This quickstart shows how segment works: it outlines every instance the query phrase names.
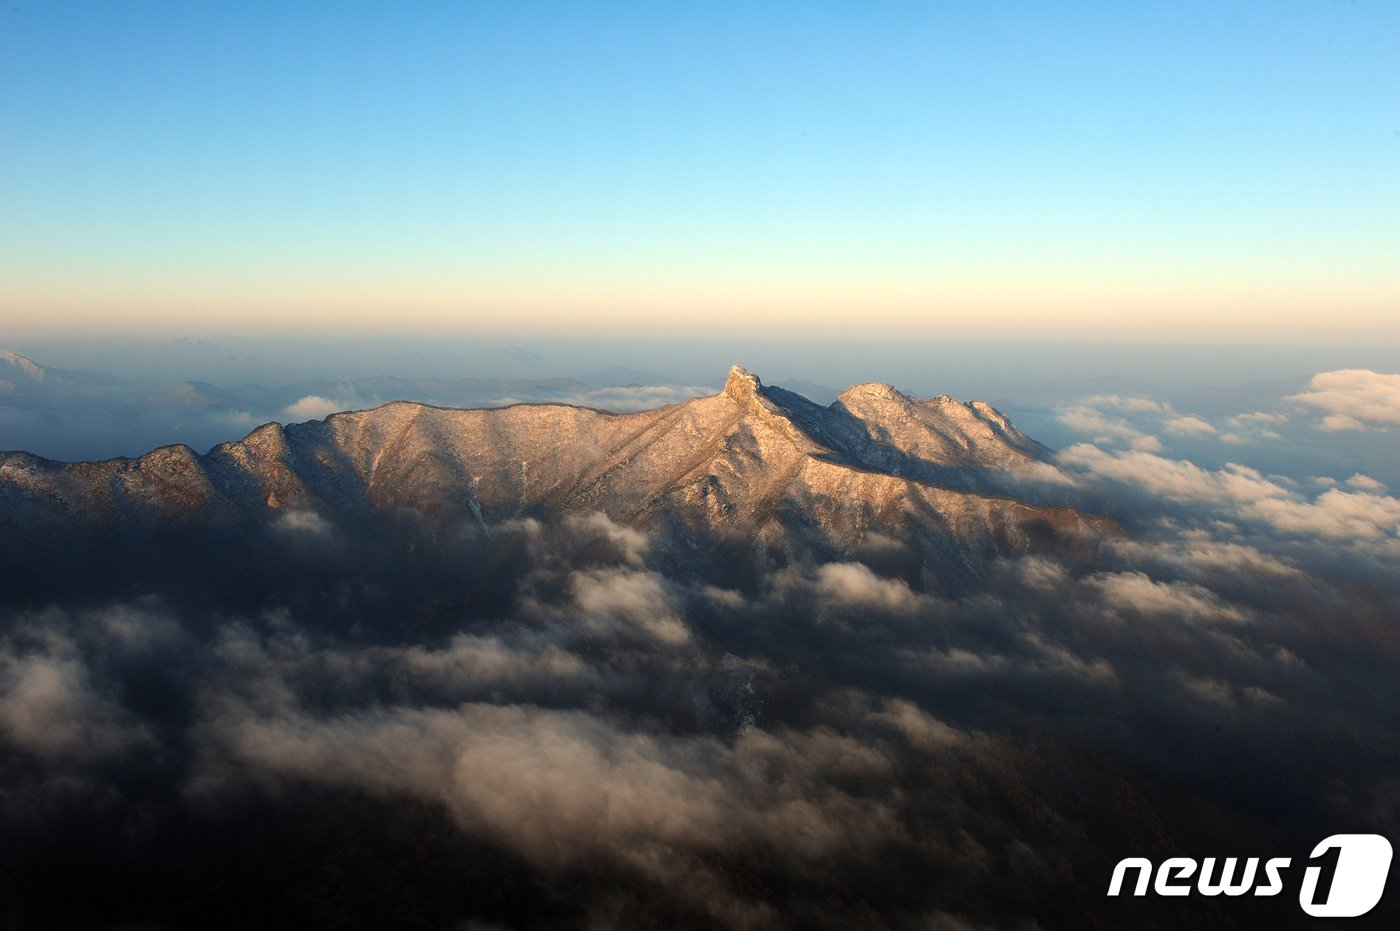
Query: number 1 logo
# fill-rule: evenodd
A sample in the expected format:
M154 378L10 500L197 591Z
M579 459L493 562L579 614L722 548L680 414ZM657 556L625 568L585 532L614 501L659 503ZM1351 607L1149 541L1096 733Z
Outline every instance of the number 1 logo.
M1392 858L1392 848L1387 838L1373 834L1338 834L1326 838L1313 849L1309 860L1323 862L1306 868L1299 896L1300 907L1309 915L1316 917L1358 917L1370 911L1379 901L1383 894Z

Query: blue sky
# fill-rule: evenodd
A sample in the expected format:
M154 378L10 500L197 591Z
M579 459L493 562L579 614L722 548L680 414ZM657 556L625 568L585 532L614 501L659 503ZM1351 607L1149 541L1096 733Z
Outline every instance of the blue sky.
M280 325L612 328L683 327L686 320L801 322L821 332L856 328L1156 332L1245 337L1273 324L1269 338L1400 336L1400 7L1392 3L1074 4L397 4L75 4L13 4L0 12L0 306L17 326Z

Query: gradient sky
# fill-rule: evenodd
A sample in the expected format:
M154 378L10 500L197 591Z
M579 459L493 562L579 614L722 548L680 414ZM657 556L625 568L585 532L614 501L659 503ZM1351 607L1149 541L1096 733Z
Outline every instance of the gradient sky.
M721 326L773 333L800 323L811 333L938 332L1400 342L1400 5L1392 2L611 4L83 3L43 0L0 8L0 312L12 331L225 327L359 330L390 327L684 332Z

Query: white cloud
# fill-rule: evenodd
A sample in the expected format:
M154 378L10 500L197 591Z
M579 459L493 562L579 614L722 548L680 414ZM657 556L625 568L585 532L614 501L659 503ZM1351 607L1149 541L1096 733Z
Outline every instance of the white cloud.
M288 418L299 421L323 418L331 414L345 409L344 405L328 398L317 395L307 395L285 408L285 413Z
M1043 592L1053 592L1062 591L1070 582L1069 573L1063 565L1048 558L1036 556L1026 556L1015 562L1015 572L1021 582L1028 587Z
M1324 430L1359 430L1369 426L1388 427L1400 425L1400 374L1385 374L1363 369L1349 369L1319 373L1312 378L1308 390L1291 396L1287 399L1308 405L1326 413L1321 425Z
M816 587L818 592L831 601L847 605L859 605L877 607L889 610L907 610L918 604L918 598L902 580L887 579L877 576L865 565L857 563L833 563L821 566L817 573Z
M1220 503L1236 501L1249 501L1288 493L1285 489L1268 480L1256 470L1232 463L1219 471L1205 470L1188 461L1167 459L1144 451L1107 452L1089 444L1076 444L1060 453L1060 464L1078 468L1096 475L1139 486L1151 493L1179 502L1203 501Z
M1345 481L1345 484L1353 488L1373 492L1381 492L1386 489L1386 485L1379 481L1369 476L1359 473L1355 473Z
M605 387L549 399L550 403L558 403L618 412L648 410L679 403L698 397L713 395L715 389L696 386L627 386ZM529 403L540 399L511 396L503 396L488 401L485 406L507 406L519 403Z
M1078 483L1074 478L1050 463L1035 461L1030 461L1015 466L1006 473L1008 478L1015 482L1032 486L1039 485L1074 486Z
M279 515L274 525L278 530L288 533L315 536L327 536L331 531L332 527L330 523L314 511L304 510L294 510Z
M1171 411L1171 405L1156 401L1150 398L1139 396L1124 396L1112 394L1108 395L1097 395L1084 398L1080 403L1096 407L1115 407L1129 411L1162 413Z
M1336 540L1378 540L1396 537L1400 526L1400 499L1367 492L1348 492L1333 487L1311 502L1273 478L1246 466L1228 462L1221 470L1206 470L1188 461L1168 459L1140 451L1108 452L1087 444L1078 444L1060 453L1060 464L1078 468L1093 475L1136 486L1174 502L1218 505L1242 519L1259 522L1285 534L1310 535Z
M1246 575L1274 580L1301 576L1301 571L1294 566L1249 545L1212 540L1208 533L1187 531L1174 540L1151 541L1128 538L1113 541L1110 546L1114 551L1139 564L1148 562L1179 572L1183 571L1197 577L1235 576Z
M1346 414L1338 413L1333 413L1324 417L1320 424L1321 429L1330 432L1336 432L1350 430L1365 430L1366 424L1356 418Z
M1255 411L1225 418L1223 422L1230 430L1217 435L1222 442L1239 445L1264 440L1282 440L1281 435L1267 426L1285 424L1289 419L1283 414L1275 412Z
M641 632L662 642L674 645L685 643L690 639L689 629L676 613L675 606L660 574L622 569L606 569L574 574L572 586L575 603L585 614L583 622L592 629L602 632Z
M1192 415L1186 415L1168 419L1164 426L1167 432L1178 435L1207 434L1212 434L1216 432L1214 426L1202 418Z
M893 808L882 799L851 793L845 786L891 785L897 764L886 751L822 727L808 731L747 729L732 741L639 732L592 714L527 706L468 703L452 709L391 708L333 718L317 718L285 705L263 716L231 704L209 730L223 754L254 771L334 785L350 785L382 795L409 795L442 803L458 826L499 842L533 863L553 867L578 866L605 861L672 889L728 927L769 927L777 917L766 904L738 899L705 864L717 854L758 849L802 863L839 852L867 851L904 833ZM946 757L968 743L963 734L912 708L893 705L870 722Z
M748 603L740 591L721 588L711 585L706 585L701 588L702 594L713 603L732 610L739 610Z
M1084 585L1097 593L1107 605L1116 609L1133 611L1141 614L1166 616L1183 620L1241 622L1247 619L1241 610L1224 602L1215 593L1199 585L1183 582L1158 582L1141 572L1118 573L1100 573L1085 580Z
M1367 493L1348 493L1334 488L1325 492L1312 503L1291 498L1271 498L1252 503L1246 516L1257 517L1282 532L1304 535L1315 535L1336 540L1355 539L1378 540L1396 536L1400 528L1400 499Z
M252 412L239 410L240 411L228 411L211 413L209 419L215 423L224 424L236 428L249 428L258 424Z
M24 654L11 653L7 644L0 652L0 735L35 755L47 758L69 757L88 758L119 752L151 739L146 729L129 721L123 709L93 685L89 671L73 642L61 636L48 636L41 650Z
M912 745L927 749L941 750L969 740L968 735L931 716L912 703L898 699L886 699L884 711L873 713L873 718L899 731Z
M1062 410L1057 417L1064 425L1077 432L1092 436L1095 442L1103 444L1119 441L1130 443L1143 440L1147 435L1121 418L1111 417L1093 407L1085 405L1079 405Z
M1143 397L1128 397L1117 395L1097 395L1084 398L1076 404L1058 409L1058 418L1062 424L1077 432L1090 436L1095 443L1101 445L1121 443L1133 449L1148 452L1159 452L1163 447L1161 440L1150 431L1160 427L1175 435L1212 434L1216 428L1205 419L1192 415L1177 415L1171 404ZM1100 408L1110 408L1123 412L1124 416L1107 413Z
M646 534L634 528L614 522L604 512L591 512L581 516L570 516L565 519L565 525L576 531L592 532L600 534L616 547L624 561L632 565L641 565L651 542Z
M1281 440L1282 436L1273 430L1258 429L1247 433L1229 432L1219 434L1218 439L1223 442L1237 445L1241 445L1264 440Z
M415 645L403 648L388 648L373 654L377 665L401 667L413 681L427 681L449 689L455 687L480 688L484 686L495 688L516 682L549 682L556 688L572 679L584 680L589 672L588 667L576 656L549 642L527 643L522 646L510 645L498 637L457 634L444 649L434 650Z
M1287 422L1287 417L1282 413L1258 411L1259 412L1244 413L1227 418L1227 423L1239 427L1254 424L1278 424Z

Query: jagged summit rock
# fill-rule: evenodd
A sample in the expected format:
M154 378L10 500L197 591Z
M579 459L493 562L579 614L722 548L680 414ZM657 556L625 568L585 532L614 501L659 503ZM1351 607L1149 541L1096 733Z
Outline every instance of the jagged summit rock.
M450 409L400 402L291 425L267 424L202 456L173 446L133 460L62 464L22 454L0 454L0 506L10 526L105 526L119 532L168 526L222 528L257 527L289 512L311 511L332 526L383 520L417 522L438 527L597 511L693 547L720 538L773 554L796 549L848 553L873 532L895 537L949 565L967 566L978 554L1064 544L1102 530L1104 523L1066 508L1035 506L1008 496L1014 470L1043 458L1044 450L987 405L943 398L921 401L882 384L854 386L825 408L785 389L764 386L759 378L736 364L720 394L624 415L552 403L490 409Z
M734 364L729 370L724 389L724 393L736 400L745 400L756 396L762 388L762 384L759 378L740 365Z

